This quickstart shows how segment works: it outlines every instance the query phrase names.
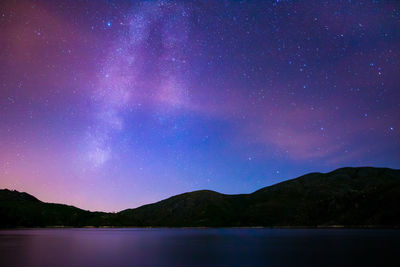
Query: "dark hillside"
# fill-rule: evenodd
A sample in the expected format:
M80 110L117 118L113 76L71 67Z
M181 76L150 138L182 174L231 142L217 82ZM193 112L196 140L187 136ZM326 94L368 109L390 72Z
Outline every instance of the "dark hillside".
M306 226L310 227L339 225L350 226L374 226L395 227L400 226L400 170L381 168L365 167L361 168L342 168L329 173L313 173L263 188L251 194L231 195L226 195L207 190L195 191L174 196L156 203L145 205L135 209L128 209L115 214L85 211L68 205L44 203L29 194L6 190L0 190L0 227L67 226L158 226L177 227L192 226L196 227L207 226L212 227L235 226Z

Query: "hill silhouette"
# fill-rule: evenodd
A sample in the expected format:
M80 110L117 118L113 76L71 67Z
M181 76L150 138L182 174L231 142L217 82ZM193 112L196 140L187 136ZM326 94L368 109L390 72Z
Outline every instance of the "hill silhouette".
M310 227L340 225L349 226L372 226L395 227L400 226L400 170L384 168L361 167L359 168L343 168L327 173L311 173L300 177L263 188L251 194L227 195L208 190L203 190L180 194L158 202L133 209L129 209L116 213L90 212L70 206L59 204L45 203L26 193L0 189L0 227L31 227L54 226L122 226L207 227L284 226L305 226Z

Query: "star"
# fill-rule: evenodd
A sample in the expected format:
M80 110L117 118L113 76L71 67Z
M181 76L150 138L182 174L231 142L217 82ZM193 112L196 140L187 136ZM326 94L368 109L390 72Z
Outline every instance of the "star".
M32 179L29 173L38 172L44 182L60 182L60 188L82 188L82 194L92 190L91 196L108 195L106 184L113 180L124 189L117 197L121 203L110 202L110 208L126 208L125 201L139 205L133 196L143 199L188 190L187 185L201 185L213 173L212 180L229 192L242 193L257 189L256 179L248 179L246 188L241 187L247 177L266 177L266 185L281 176L278 168L284 170L283 176L291 177L309 171L324 171L348 164L383 165L400 168L398 129L400 109L397 72L400 67L400 54L393 48L400 47L400 36L397 32L398 10L394 1L381 1L360 5L347 1L305 1L301 5L291 0L254 1L213 1L206 5L179 1L89 1L68 1L54 0L48 3L25 4L18 1L3 1L0 15L2 54L0 89L0 137L2 161L9 160L15 171L0 179L0 188L18 176L21 181ZM24 158L29 164L21 164L14 155L35 150ZM93 197L90 207L102 209L102 198ZM142 188L155 189L151 194L140 192ZM340 20L349 22L337 27ZM5 170L0 161L0 174ZM166 185L152 188L152 184ZM90 175L97 179L85 179Z

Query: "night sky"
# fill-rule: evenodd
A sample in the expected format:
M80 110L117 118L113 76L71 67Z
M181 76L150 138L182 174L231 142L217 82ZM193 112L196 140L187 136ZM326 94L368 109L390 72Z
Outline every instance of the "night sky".
M400 168L400 1L286 1L176 1L0 1L0 187L25 191L44 201L64 203L92 210L114 211L135 207L188 191L209 189L225 193L249 193L263 187L310 172L326 172L343 166L368 166Z

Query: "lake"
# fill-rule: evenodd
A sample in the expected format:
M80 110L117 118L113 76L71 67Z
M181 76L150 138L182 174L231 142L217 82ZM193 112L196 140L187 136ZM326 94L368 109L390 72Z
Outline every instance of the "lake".
M219 229L209 228L202 229L188 228L179 229L159 228L127 228L125 229L42 229L0 230L0 263L1 267L12 266L55 266L59 267L70 266L196 266L354 266L399 266L400 260L400 230L353 229L247 229L223 228Z

